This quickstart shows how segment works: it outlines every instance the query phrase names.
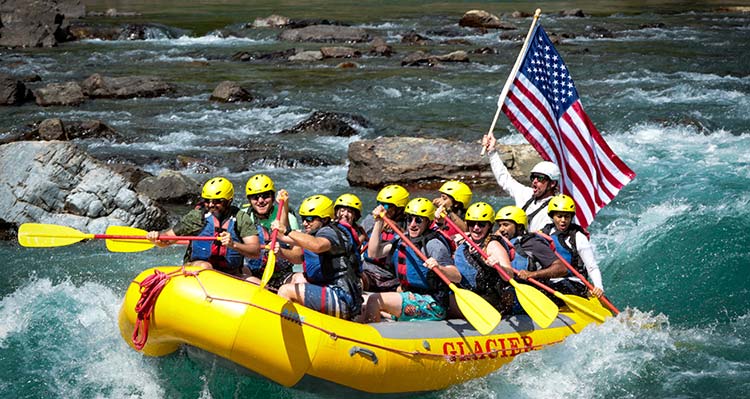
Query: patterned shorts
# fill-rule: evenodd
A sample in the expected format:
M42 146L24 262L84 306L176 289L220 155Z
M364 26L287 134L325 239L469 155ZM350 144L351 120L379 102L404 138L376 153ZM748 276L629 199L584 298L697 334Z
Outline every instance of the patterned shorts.
M352 316L348 305L340 296L336 288L325 286L320 286L309 283L305 285L305 291L304 306L328 315L348 320Z
M398 320L399 321L423 320L428 321L444 320L446 317L446 309L435 301L433 297L429 295L423 295L410 292L400 292L402 299L402 313Z

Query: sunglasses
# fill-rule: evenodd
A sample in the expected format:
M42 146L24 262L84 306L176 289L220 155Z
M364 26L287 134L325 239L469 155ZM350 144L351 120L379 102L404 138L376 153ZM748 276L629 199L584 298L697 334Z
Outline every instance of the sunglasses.
M391 204L382 202L378 202L378 205L382 206L385 210L388 210Z
M305 223L311 223L317 219L319 219L319 217L315 216L305 216L303 217L302 218L302 222Z
M264 193L254 194L250 195L249 198L250 200L267 199L271 198L273 194L270 192L262 192Z
M225 200L223 199L205 199L204 197L204 201L208 204L224 204Z
M489 224L489 222L485 221L466 221L467 225L469 228L473 228L475 226L479 226L480 228L484 228L488 226Z
M410 223L414 222L417 224L421 224L424 220L428 219L427 218L419 216L409 215L407 215L406 220L407 224L412 224Z
M530 177L530 181L532 181L532 183L535 179L541 183L545 182L545 181L549 180L548 176L540 174L531 174Z

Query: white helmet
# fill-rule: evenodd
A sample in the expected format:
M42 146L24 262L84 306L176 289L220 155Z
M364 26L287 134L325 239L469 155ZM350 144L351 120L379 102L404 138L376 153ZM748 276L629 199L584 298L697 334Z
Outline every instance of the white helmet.
M542 174L548 176L552 180L559 181L560 177L560 171L558 167L554 163L547 161L542 161L535 165L531 171L531 175L535 173Z

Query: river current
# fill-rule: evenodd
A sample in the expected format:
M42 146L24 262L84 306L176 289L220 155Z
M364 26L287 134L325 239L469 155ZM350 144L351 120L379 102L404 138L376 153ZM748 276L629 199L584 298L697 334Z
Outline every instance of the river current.
M750 215L750 68L744 56L750 52L750 13L718 10L725 2L546 2L409 2L365 1L355 7L344 2L224 2L214 3L157 1L87 1L90 10L103 11L110 7L143 13L130 21L154 22L186 30L178 37L154 27L145 41L90 41L67 43L52 49L0 50L0 71L21 75L38 74L44 83L82 80L94 73L115 76L146 74L160 76L178 87L175 94L154 99L90 100L78 107L39 107L33 104L0 108L0 132L54 116L64 120L99 119L115 128L122 138L112 141L97 139L76 142L95 157L135 163L152 173L171 167L202 181L212 175L222 174L234 181L239 202L246 179L256 173L265 173L290 192L293 206L314 192L335 196L350 190L361 196L368 210L374 205L375 191L347 185L346 147L353 141L384 136L442 137L474 143L489 128L499 93L518 52L520 42L500 39L494 30L482 35L456 25L464 11L481 8L497 14L542 7L541 23L548 32L575 33L557 47L568 66L586 110L612 148L638 175L598 216L590 228L608 297L628 315L588 329L547 350L520 355L511 364L484 378L438 392L413 395L426 398L541 398L545 397L640 398L747 398L750 391L750 256L748 250ZM125 345L117 328L117 314L127 285L143 268L180 262L178 247L130 254L108 253L101 241L54 248L26 249L13 242L0 242L0 362L0 396L11 398L204 398L259 397L310 398L368 395L327 387L284 388L257 376L251 376L212 356L185 349L164 358L146 358ZM302 62L241 62L230 59L236 51L267 52L295 47L318 48L321 44L280 42L274 30L248 30L244 37L230 37L217 33L274 13L296 18L327 18L347 22L385 38L397 52L392 58L367 56L355 60L359 68L337 69L338 61ZM370 121L353 138L278 135L319 110L358 114ZM470 54L471 62L430 68L400 67L401 57L420 48L437 53L492 46L497 54ZM230 105L208 102L211 91L222 80L239 81L264 100ZM239 162L242 143L282 148L248 164ZM512 203L492 184L475 192L474 198L499 206ZM503 143L525 142L502 115L495 132ZM412 30L434 41L423 48L399 43ZM587 18L558 17L557 10L582 7ZM511 19L524 34L531 18ZM200 169L177 161L184 157L200 160ZM597 28L605 28L613 34L596 37ZM461 39L463 44L438 44L449 39ZM435 195L419 189L412 194Z

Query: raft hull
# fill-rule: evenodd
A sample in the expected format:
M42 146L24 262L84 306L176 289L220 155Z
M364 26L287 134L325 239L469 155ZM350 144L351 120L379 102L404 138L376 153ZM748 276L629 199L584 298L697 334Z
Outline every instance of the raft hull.
M128 287L119 316L119 327L124 340L133 348L132 335L137 317L135 306L141 296L139 283L159 270L166 273L174 273L156 300L143 353L152 356L163 356L173 352L183 344L191 345L225 358L284 386L293 387L306 375L358 390L373 393L397 393L439 390L489 374L512 360L516 355L560 342L570 335L579 332L590 322L574 313L563 311L549 327L541 328L526 316L505 317L493 332L483 336L463 320L361 324L335 318L289 302L274 294L249 283L215 271L186 268L187 272L199 272L195 275L183 274L180 267L160 267L143 271Z

